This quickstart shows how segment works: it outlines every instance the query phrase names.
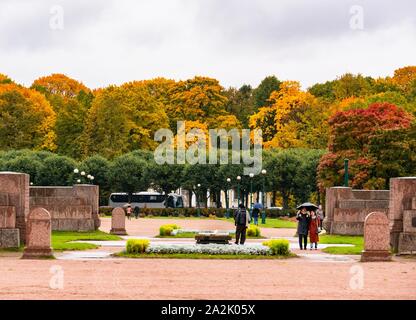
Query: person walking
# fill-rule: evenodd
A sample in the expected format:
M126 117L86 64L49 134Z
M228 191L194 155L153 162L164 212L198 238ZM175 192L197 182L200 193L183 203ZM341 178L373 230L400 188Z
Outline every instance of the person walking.
M239 244L243 245L245 243L246 237L246 231L248 226L250 222L249 214L248 214L244 205L245 204L240 204L234 218L235 219L236 233L236 239L235 244Z
M129 220L131 219L132 211L132 209L130 203L127 207L126 212L127 219Z
M316 212L319 219L319 224L320 222L319 226L321 229L322 231L323 227L324 213L323 211L322 206L323 205L319 205L317 212Z
M309 224L310 219L310 215L304 206L300 211L297 212L296 220L297 219L298 220L298 224L297 231L299 239L299 244L300 250L307 249L307 240Z
M252 212L252 216L254 223L254 225L258 225L258 220L260 211L259 208L255 207L256 208L253 208Z
M312 250L314 245L315 246L315 250L317 250L317 244L319 240L320 219L316 212L312 210L310 214L309 229L310 251L311 250Z
M133 211L134 213L135 218L138 219L140 211L140 210L139 206L136 206Z

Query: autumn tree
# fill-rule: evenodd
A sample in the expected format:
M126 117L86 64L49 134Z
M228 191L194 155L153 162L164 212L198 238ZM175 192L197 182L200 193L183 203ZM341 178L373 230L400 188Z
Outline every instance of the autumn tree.
M146 87L141 83L127 83L119 87L111 86L101 91L96 97L88 114L83 146L84 146L84 155L99 154L109 158L137 149L151 149L155 148L157 142L153 141L154 133L161 128L168 128L168 121L167 116L161 103L154 99L149 93Z
M52 74L52 75L40 78L34 81L32 88L44 94L55 110L57 117L55 125L57 153L69 156L78 159L82 156L82 143L81 139L85 128L87 113L94 97L91 91L83 84L62 74Z
M270 95L271 106L259 108L259 112L250 117L250 128L254 129L258 128L262 129L265 148L272 147L281 147L285 148L296 147L304 147L321 148L326 145L327 127L326 120L329 116L324 104L319 104L316 98L308 92L301 91L299 82L290 81L281 83L279 91L275 91Z
M394 71L394 75L392 79L393 83L397 85L404 93L409 93L416 80L416 66L408 66L406 67L400 68Z
M167 113L169 116L170 125L171 129L175 131L177 122L186 120L193 121L197 121L207 124L209 128L214 128L221 127L221 123L217 117L230 115L226 110L227 98L223 88L216 79L204 77L196 77L192 79L178 82L170 91L170 103L167 108ZM238 125L237 117L233 116L234 125Z
M355 188L380 188L384 187L384 183L370 183L375 175L373 171L380 161L377 153L369 154L370 144L374 150L374 142L371 142L377 132L394 131L409 128L413 119L412 115L394 105L387 103L375 103L364 109L350 110L336 113L329 121L330 126L329 153L323 156L319 165L319 182L322 192L325 187L328 187L341 184L344 172L343 165L344 158L350 159L350 166L351 186Z
M342 99L350 97L359 97L368 95L373 93L373 88L374 80L370 77L365 77L360 74L355 75L348 73L338 78L335 82L333 86L334 94L337 99Z
M30 148L40 150L56 150L55 139L55 134L53 130L55 122L55 113L49 103L42 94L37 92L12 83L0 84L0 149L4 150Z

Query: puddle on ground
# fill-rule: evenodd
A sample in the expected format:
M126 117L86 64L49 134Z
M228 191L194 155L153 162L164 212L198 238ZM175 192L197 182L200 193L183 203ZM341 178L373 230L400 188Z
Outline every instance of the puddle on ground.
M297 253L297 255L303 259L307 259L316 262L342 262L347 263L356 262L360 259L358 255L357 258L351 256L341 255L320 254L308 253Z
M112 258L111 256L111 252L103 251L74 251L70 252L66 252L61 255L57 257L57 259L62 260L86 260L103 259Z

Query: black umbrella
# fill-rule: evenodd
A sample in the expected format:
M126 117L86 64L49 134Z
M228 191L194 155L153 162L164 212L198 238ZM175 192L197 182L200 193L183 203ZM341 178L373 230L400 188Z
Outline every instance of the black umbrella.
M314 204L309 202L306 202L302 204L297 207L297 209L305 208L309 210L314 210L318 209L318 206Z
M263 205L260 203L256 203L252 206L254 207L252 208L263 209Z

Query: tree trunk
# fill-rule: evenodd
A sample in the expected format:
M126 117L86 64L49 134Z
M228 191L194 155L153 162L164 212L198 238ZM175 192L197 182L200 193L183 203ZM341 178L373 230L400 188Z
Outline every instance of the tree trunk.
M283 209L287 209L290 207L288 206L289 200L289 195L285 193L282 193L283 205Z

